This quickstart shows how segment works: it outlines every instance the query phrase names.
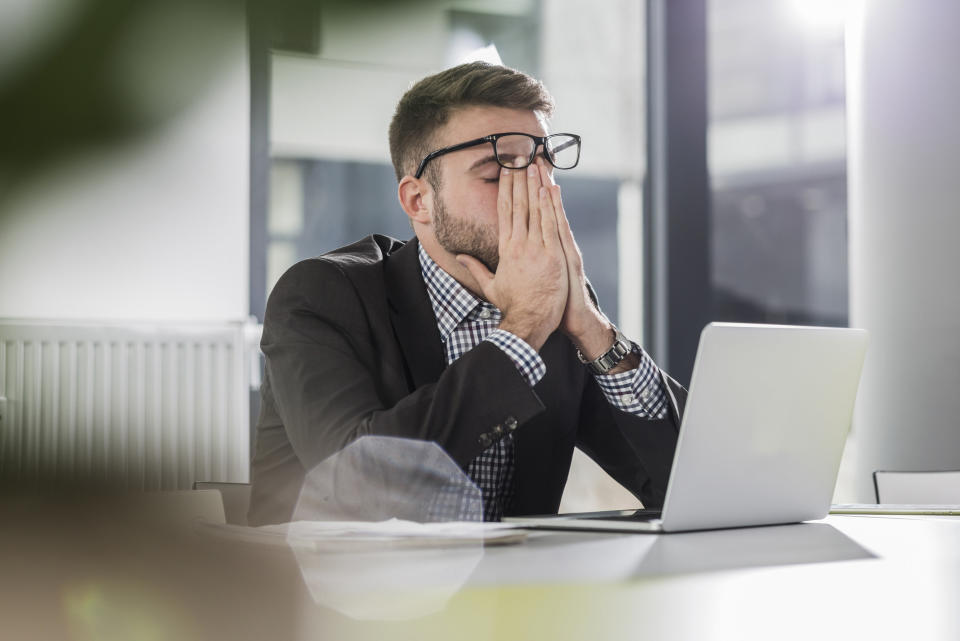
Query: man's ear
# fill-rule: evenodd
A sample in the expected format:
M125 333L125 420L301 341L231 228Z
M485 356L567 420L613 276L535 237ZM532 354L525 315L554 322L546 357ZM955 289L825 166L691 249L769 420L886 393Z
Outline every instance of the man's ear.
M410 219L412 223L428 224L431 220L431 214L428 205L432 197L432 190L425 179L418 179L406 174L401 180L398 186L398 198L401 206Z

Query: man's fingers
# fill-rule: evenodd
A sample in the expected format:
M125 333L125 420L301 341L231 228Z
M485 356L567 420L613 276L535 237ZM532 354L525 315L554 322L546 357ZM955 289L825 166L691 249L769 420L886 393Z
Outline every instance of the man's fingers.
M553 243L559 240L558 232L557 217L548 188L549 182L545 180L547 173L542 159L537 158L538 181L540 185L537 196L541 221L542 235L545 244Z
M528 230L529 207L527 193L527 174L526 170L510 170L513 177L513 237L517 239L525 238L527 234Z
M527 198L529 205L529 230L530 238L538 241L542 240L541 229L543 212L540 206L541 201L539 193L540 187L539 170L535 164L531 164L524 170L527 175Z
M556 218L560 236L565 244L573 241L572 231L566 217L562 202L559 185L554 184L549 187L548 191L553 208L556 214Z
M582 258L574 237L563 207L559 185L554 184L548 190L555 210L559 233L564 252L567 258L568 265L572 273L577 273L582 270Z
M542 158L537 158L537 164L542 185L549 187L555 184L555 182L546 163Z
M556 246L560 241L557 225L557 217L547 187L540 186L538 197L540 204L539 208L541 213L542 233L543 242L547 247Z
M501 168L499 184L497 204L499 224L499 237L501 249L505 242L509 240L512 234L513 217L512 202L513 177L511 171L506 168Z
M464 266L471 274L477 282L488 301L493 302L488 294L491 285L495 275L479 260L471 256L464 254L460 254L456 256L457 262Z

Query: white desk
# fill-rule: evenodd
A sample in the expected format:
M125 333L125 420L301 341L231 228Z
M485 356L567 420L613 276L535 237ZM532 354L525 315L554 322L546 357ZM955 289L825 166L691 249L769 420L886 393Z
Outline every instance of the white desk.
M549 533L512 547L488 548L462 588L450 595L423 590L382 592L375 587L354 595L366 602L365 616L376 616L379 603L395 613L401 603L409 612L439 610L408 622L358 622L307 606L301 610L303 638L394 639L707 639L960 639L960 518L927 518L834 516L824 522L789 526L664 535Z
M841 639L954 640L960 638L960 517L888 517L834 516L821 523L671 535L544 533L512 547L417 552L404 550L327 557L314 568L322 587L311 595L290 549L206 540L187 530L162 531L153 523L116 527L116 511L64 505L18 508L0 515L0 637L45 639L134 638L134 631L150 629L153 638L187 641L194 639L361 639L398 641L404 639L692 639ZM359 621L344 615L344 611L373 620ZM374 620L384 614L407 621Z

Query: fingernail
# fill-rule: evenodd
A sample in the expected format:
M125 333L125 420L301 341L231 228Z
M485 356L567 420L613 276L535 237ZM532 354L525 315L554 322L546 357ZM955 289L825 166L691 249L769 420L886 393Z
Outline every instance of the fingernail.
M507 175L511 172L510 171L508 168L504 167L502 167L502 173L503 175Z
M527 171L528 175L532 177L536 175L537 171L537 169L535 165L532 164L528 166Z

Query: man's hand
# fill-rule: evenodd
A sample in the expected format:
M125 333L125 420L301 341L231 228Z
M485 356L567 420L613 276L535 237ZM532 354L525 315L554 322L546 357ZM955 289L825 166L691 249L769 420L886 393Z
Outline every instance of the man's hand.
M500 327L518 336L538 351L549 336L559 325L566 307L570 282L556 215L549 192L542 182L539 166L533 165L523 170L501 169L497 207L499 220L499 263L496 274L491 273L478 259L465 255L457 255L457 260L471 272L486 299L501 310L503 317Z
M560 328L588 360L596 359L612 347L615 337L614 326L599 310L593 303L588 292L582 256L574 237L563 207L559 185L555 183L544 161L538 158L537 165L541 182L547 186L566 262L569 294L561 321ZM640 360L635 355L631 354L609 373L617 373L636 368Z

